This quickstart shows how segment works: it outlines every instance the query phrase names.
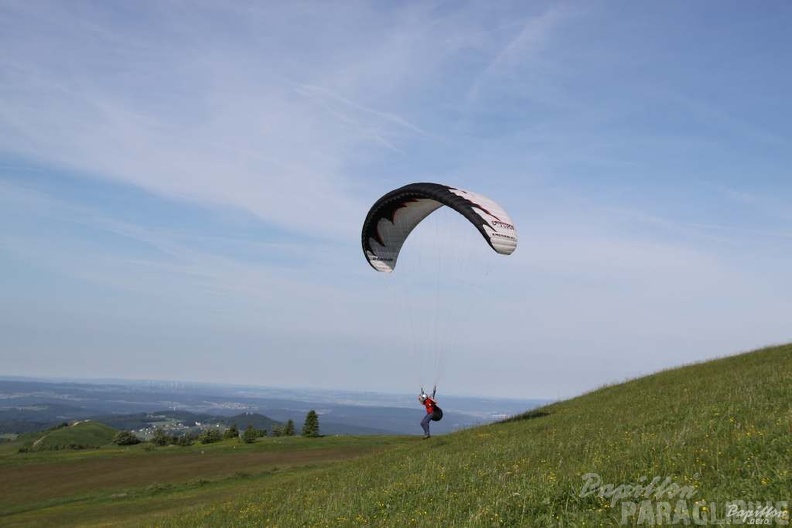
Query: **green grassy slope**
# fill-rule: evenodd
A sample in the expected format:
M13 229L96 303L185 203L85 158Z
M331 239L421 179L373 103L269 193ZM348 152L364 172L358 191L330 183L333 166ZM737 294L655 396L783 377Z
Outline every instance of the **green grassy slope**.
M409 440L373 457L365 457L320 471L280 479L277 483L251 483L244 494L188 513L159 520L159 526L597 526L636 525L641 519L624 511L626 502L642 499L613 500L595 493L583 494L584 474L597 473L603 483L634 484L657 477L689 490L670 501L673 508L684 497L686 510L711 523L724 517L726 501L791 501L792 483L792 344L667 371L600 390L537 410L509 422L482 427L428 440ZM652 515L665 515L654 509Z
M47 431L42 434L37 435L37 438L29 443L29 450L36 451L62 449L81 449L96 448L111 443L115 435L119 431L101 423L92 421L83 421L72 425Z
M252 444L231 440L205 445L152 447L149 443L130 446L105 446L100 449L39 451L20 453L10 445L0 451L0 527L149 525L152 516L168 512L191 511L198 505L217 503L231 498L251 487L277 485L283 479L291 479L317 471L330 464L337 464L404 441L404 437L365 436L310 439L298 437L263 438Z

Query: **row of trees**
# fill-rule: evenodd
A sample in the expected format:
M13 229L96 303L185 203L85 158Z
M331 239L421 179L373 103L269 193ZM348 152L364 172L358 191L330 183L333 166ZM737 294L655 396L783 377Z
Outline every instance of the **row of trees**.
M293 436L296 434L294 421L290 419L284 426L274 426L268 434L266 430L258 430L249 425L240 437L245 443L252 443L259 437L270 436L270 437ZM307 414L301 432L302 436L307 437L320 437L318 415L314 410L310 410Z
M198 436L186 435L170 435L161 427L156 429L154 435L150 441L153 445L160 446L172 445L187 446L191 445L196 441L205 444L214 443L224 439L238 438L245 443L252 443L261 437L295 436L295 423L290 419L284 426L274 426L271 431L255 429L251 424L240 434L236 422L223 432L218 428L210 428L203 431ZM318 414L312 409L307 415L301 433L305 437L320 437ZM136 444L142 441L130 431L120 431L114 438L113 443L123 446Z

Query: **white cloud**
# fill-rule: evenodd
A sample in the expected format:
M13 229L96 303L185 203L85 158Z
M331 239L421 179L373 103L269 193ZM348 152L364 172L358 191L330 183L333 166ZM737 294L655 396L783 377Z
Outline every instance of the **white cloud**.
M156 4L153 11L133 12L131 20L98 5L84 4L72 12L57 3L17 9L4 28L9 51L0 64L4 73L3 102L0 106L0 150L137 186L169 198L243 208L276 225L302 231L317 230L336 236L360 216L361 205L352 197L354 163L367 151L385 148L401 155L413 135L426 139L430 134L385 106L401 78L435 57L416 57L413 40L427 35L413 35L409 19L401 37L378 39L362 30L386 23L388 16L349 7L326 12L330 19L297 5L219 10L216 4L205 4L204 14L218 18L210 21L175 4ZM336 212L332 215L319 214L319 203ZM152 30L137 17L153 17ZM368 38L375 44L371 48L358 46Z

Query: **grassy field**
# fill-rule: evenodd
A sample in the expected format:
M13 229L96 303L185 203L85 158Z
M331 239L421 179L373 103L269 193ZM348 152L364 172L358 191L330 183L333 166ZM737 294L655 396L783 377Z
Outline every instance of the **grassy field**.
M684 524L683 512L689 516L687 523L712 525L725 519L727 501L768 501L788 511L781 501L792 502L792 344L672 370L602 389L533 411L513 420L421 441L418 437L347 437L268 439L249 446L237 443L151 450L138 446L127 449L19 454L0 448L0 526L67 525L192 527L209 526L642 526ZM612 486L667 482L665 495L617 497L610 488L593 487L594 475Z
M189 511L200 505L231 498L250 486L268 486L284 477L295 478L333 464L354 458L402 441L399 437L375 436L371 437L330 437L315 439L289 437L262 439L251 445L232 440L213 444L184 447L171 446L153 449L148 443L128 447L106 446L98 450L50 451L18 453L14 444L3 444L0 453L0 526L32 526L145 525L154 514Z

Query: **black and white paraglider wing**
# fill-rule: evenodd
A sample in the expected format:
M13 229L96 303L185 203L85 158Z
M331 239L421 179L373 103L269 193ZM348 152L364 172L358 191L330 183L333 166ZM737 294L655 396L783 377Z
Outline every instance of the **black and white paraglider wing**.
M469 191L435 183L413 183L389 192L377 200L367 214L362 231L362 246L366 259L375 270L383 272L393 272L401 249L405 241L414 228L433 212L442 206L446 206L458 212L477 228L491 248L500 254L509 255L517 248L517 234L512 220L502 207L487 197Z

